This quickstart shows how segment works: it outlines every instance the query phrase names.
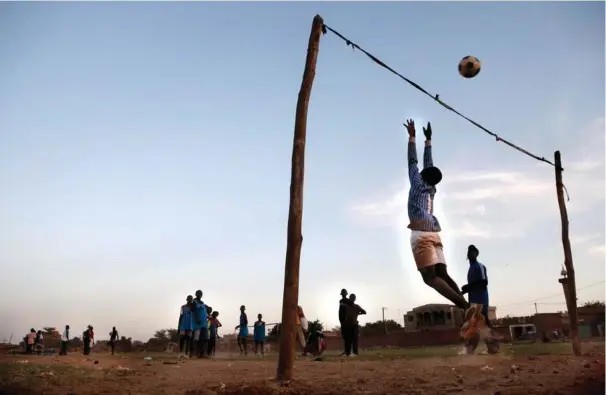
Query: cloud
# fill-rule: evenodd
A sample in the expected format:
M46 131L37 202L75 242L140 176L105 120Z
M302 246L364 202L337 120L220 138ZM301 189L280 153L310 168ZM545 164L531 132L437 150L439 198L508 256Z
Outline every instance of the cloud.
M521 237L540 222L558 216L554 171L545 171L546 166L532 167L527 171L498 171L494 170L470 171L457 163L450 166L453 176L446 178L438 189L436 204L448 218L438 217L448 223L448 227L457 237L492 238L506 238ZM571 218L578 214L595 211L604 203L604 117L595 119L579 131L580 138L576 136L563 157L565 171L563 181L570 198L567 207ZM357 220L373 225L401 227L399 223L407 213L408 180L402 179L397 188L349 206L349 213ZM572 235L575 244L593 242L591 235ZM603 251L596 247L596 252Z
M606 245L602 244L600 245L596 245L592 247L589 248L588 253L592 255L605 255L606 253Z

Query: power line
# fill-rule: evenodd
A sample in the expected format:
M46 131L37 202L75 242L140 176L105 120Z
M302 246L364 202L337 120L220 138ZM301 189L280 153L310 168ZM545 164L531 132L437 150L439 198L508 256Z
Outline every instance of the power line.
M508 304L499 306L496 307L501 308L512 306L516 306L524 304L532 304L538 301L552 299L550 298L558 297L562 297L564 296L562 292L560 292L560 293L534 299L518 302ZM590 288L597 285L602 284L606 282L605 280L589 284L580 288L577 288L577 293L582 290Z
M497 142L502 142L511 147L539 161L547 163L555 167L555 164L548 160L532 153L527 150L522 148L503 138L488 129L477 122L464 115L460 112L440 99L438 94L433 95L416 83L405 77L364 49L332 28L324 24L323 27L323 33L326 34L328 30L333 33L345 42L349 46L353 49L357 49L363 53L378 65L386 69L406 82L421 92L434 100L448 110L449 110L461 117L496 139Z

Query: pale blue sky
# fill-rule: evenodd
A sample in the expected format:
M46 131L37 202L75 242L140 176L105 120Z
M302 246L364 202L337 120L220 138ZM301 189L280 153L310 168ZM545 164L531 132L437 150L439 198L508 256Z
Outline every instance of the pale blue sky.
M226 327L235 326L240 304L247 304L251 317L261 311L269 323L280 318L294 113L312 17L319 12L330 25L469 116L510 140L551 159L556 148L562 151L579 288L604 280L604 3L401 3L0 3L0 231L0 340L33 327L94 324L101 339L114 324L125 335L146 339L156 329L176 325L178 309L186 295L202 287L207 303L219 310ZM329 34L322 37L316 78L309 109L300 302L308 316L335 325L339 289L346 286L370 312L366 320L380 319L382 306L390 319L419 304L444 301L424 286L412 263L406 225L406 135L401 125L404 119L431 120L434 130L434 162L444 170L444 181L438 191L437 211L443 224L447 260L457 281L465 282L467 244L476 244L489 271L491 299L499 315L532 313L537 299L539 311L564 310L558 276L563 259L553 169L506 147L439 106ZM476 79L465 80L456 73L459 58L471 54L483 60L483 70ZM579 291L579 301L604 298L604 283Z

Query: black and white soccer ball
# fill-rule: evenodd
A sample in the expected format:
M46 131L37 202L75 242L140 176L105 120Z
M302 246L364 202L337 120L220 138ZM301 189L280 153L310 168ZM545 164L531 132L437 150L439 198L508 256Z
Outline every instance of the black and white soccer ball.
M461 76L465 78L472 78L478 75L481 69L481 63L479 59L473 56L465 56L460 62L458 66L458 70Z

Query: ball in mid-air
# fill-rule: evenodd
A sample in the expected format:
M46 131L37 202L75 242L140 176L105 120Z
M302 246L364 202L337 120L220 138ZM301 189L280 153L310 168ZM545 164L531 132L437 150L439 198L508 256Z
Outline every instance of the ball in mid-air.
M458 70L461 76L465 78L472 78L478 75L481 69L481 64L480 60L473 56L465 56L460 62L458 66Z

